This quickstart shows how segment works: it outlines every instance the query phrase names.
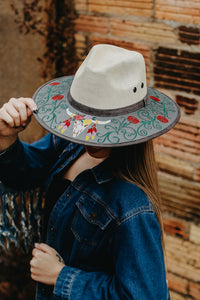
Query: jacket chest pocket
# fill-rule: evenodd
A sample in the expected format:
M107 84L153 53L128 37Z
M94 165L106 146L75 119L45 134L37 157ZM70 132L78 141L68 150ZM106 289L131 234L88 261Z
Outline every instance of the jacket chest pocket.
M74 216L72 223L71 229L77 241L86 246L87 245L93 247L97 246L105 237L106 232L109 225L112 219L112 217L109 211L109 208L106 208L102 202L98 202L87 196L83 195L76 203L77 209Z

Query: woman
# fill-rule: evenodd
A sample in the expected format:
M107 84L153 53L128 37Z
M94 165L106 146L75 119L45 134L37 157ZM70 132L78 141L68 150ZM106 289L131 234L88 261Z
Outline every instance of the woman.
M123 299L142 300L169 299L162 246L162 224L152 139L166 132L176 124L180 116L178 107L170 98L150 88L147 94L144 60L139 53L108 45L98 45L92 49L74 77L65 77L53 80L40 88L34 96L34 100L25 98L12 99L0 109L1 154L0 161L0 179L9 185L23 187L43 185L46 191L46 205L44 220L45 243L37 243L34 248L31 263L31 277L38 282L37 299L71 299L114 300ZM39 123L53 134L48 134L39 141L30 145L20 142L17 138L18 132L26 127L33 112Z

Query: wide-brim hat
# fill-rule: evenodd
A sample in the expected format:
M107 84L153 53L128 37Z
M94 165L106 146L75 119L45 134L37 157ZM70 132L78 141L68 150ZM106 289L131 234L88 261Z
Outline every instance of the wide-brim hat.
M41 86L35 93L33 97L38 107L38 113L34 114L37 121L46 129L50 132L62 138L76 143L93 146L112 147L124 146L134 144L141 143L159 136L170 130L178 121L180 117L180 111L178 106L171 98L157 90L151 88L147 88L146 81L146 75L144 58L140 53L133 51L110 45L95 45L90 51L88 55L77 71L75 76L66 76L54 79Z

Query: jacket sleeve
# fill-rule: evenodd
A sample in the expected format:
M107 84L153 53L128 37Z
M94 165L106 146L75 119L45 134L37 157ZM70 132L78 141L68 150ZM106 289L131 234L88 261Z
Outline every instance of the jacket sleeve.
M89 272L68 266L65 266L59 274L54 290L54 294L60 298L58 299L79 300L77 299L86 300L90 299L97 300L165 300L169 299L169 295L166 280L166 275L162 249L160 238L160 228L154 213L149 211L140 213L130 217L121 224L115 234L114 238L113 257L115 268L114 274L108 274L101 272Z
M57 155L57 151L54 140L54 135L48 134L38 141L31 144L29 144L22 142L18 139L10 148L0 154L0 181L9 186L15 188L29 188L41 185L42 180L43 181L46 174L51 165L55 162Z

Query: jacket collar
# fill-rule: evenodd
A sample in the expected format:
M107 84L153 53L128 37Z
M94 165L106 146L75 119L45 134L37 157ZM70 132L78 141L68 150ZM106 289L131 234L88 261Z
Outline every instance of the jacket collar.
M100 184L105 183L111 180L112 180L113 176L111 164L111 160L112 159L108 158L107 159L103 161L103 162L96 166L92 169L91 170L97 183Z

